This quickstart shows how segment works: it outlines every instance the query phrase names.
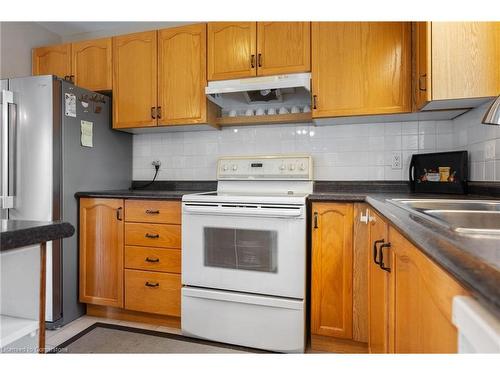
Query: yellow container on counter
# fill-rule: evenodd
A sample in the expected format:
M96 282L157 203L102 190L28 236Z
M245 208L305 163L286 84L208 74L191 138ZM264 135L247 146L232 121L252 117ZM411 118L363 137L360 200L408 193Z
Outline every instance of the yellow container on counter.
M440 182L448 182L450 175L450 167L439 167L438 170L439 170Z

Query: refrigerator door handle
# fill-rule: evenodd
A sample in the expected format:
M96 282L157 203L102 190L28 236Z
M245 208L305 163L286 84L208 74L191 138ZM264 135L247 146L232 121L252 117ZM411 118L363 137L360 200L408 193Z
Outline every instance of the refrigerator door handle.
M9 113L10 105L14 104L12 91L2 90L2 96L1 94L2 104L1 151L1 165L0 208L5 209L14 208L14 197L9 195L9 189L12 193L14 187L13 183L14 179L14 164L15 126L11 126Z

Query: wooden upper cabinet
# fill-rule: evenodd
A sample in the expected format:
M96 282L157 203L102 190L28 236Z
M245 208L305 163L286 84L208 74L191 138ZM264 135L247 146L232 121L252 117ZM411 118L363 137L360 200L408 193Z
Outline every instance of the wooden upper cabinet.
M178 124L201 123L206 122L207 114L207 101L204 90L206 85L206 24L199 24L195 25L165 29L158 32L158 124Z
M416 72L414 78L414 84L415 100L417 108L421 108L431 101L488 97L498 95L500 91L500 70L497 65L500 58L500 22L419 22L414 26L415 52L415 62Z
M382 270L378 264L381 245L389 243L388 224L378 214L371 212L372 221L370 223L370 251L368 259L368 324L369 328L368 339L369 349L370 353L389 353L389 279L390 275L389 272ZM388 249L384 247L384 263L390 266L390 253Z
M258 75L267 75L293 73L310 71L310 53L310 29L311 27L310 22L257 22L257 67Z
M256 76L257 71L256 52L256 22L210 22L208 25L208 80L222 80Z
M414 87L413 85L415 105L417 109L421 109L426 103L432 100L431 69L431 22L417 22L412 25L413 37L413 57L414 61L413 62L415 71L414 76Z
M114 37L113 44L113 128L120 128L157 126L156 112L157 100L157 31L152 31L138 33Z
M80 302L117 307L123 307L123 269L124 247L123 200L119 199L107 199L81 198L80 203L80 228L79 232L80 240L79 252L80 256Z
M392 315L390 343L392 348L391 352L400 353L457 353L457 330L452 321L452 300L454 296L469 294L455 280L428 258L419 250L409 243L404 237L391 227L389 235L391 240L391 246L394 260L391 271L391 293L395 302L393 305L394 311Z
M406 22L312 22L312 75L313 97L313 118L355 115L384 114L411 112L411 24Z
M72 67L71 66L71 44L62 44L36 48L32 50L32 75L55 75L58 77L63 78L71 76Z
M352 339L352 308L353 304L352 291L353 243L353 203L314 203L312 208L313 214L312 235L311 318L311 330L312 334L348 339Z
M72 70L74 77L74 81L75 85L94 91L107 91L112 89L112 42L111 38L105 38L103 39L93 40L78 42L72 44Z

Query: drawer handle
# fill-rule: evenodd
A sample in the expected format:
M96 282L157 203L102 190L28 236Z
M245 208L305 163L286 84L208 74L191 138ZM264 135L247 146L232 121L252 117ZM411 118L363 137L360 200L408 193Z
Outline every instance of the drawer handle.
M159 287L159 283L157 282L154 283L147 281L145 284L146 287L155 288Z
M148 209L144 212L147 214L151 214L150 215L156 214L155 215L160 213L160 211L158 210L152 210Z
M155 234L147 233L145 235L146 238L155 239L159 238L160 237L159 234Z
M153 263L157 263L159 262L159 258L154 258L154 259L147 257L146 257L145 261L148 262Z

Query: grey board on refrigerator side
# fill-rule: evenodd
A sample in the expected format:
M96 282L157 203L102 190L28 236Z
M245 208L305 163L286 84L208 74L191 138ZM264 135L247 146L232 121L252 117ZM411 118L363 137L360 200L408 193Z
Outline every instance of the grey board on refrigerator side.
M104 103L90 100L96 93L75 86L62 80L62 93L61 97L62 115L62 220L70 222L78 229L78 202L74 195L77 191L93 190L124 189L130 187L132 176L132 135L111 129L111 101L109 97L99 94L98 98L104 99ZM84 306L78 303L79 287L78 246L79 240L77 235L63 240L62 253L63 316L59 323L64 325L84 314ZM93 147L86 147L81 145L81 121L87 121L92 122L93 134ZM65 93L76 95L76 117L65 116ZM96 113L97 106L101 112Z

